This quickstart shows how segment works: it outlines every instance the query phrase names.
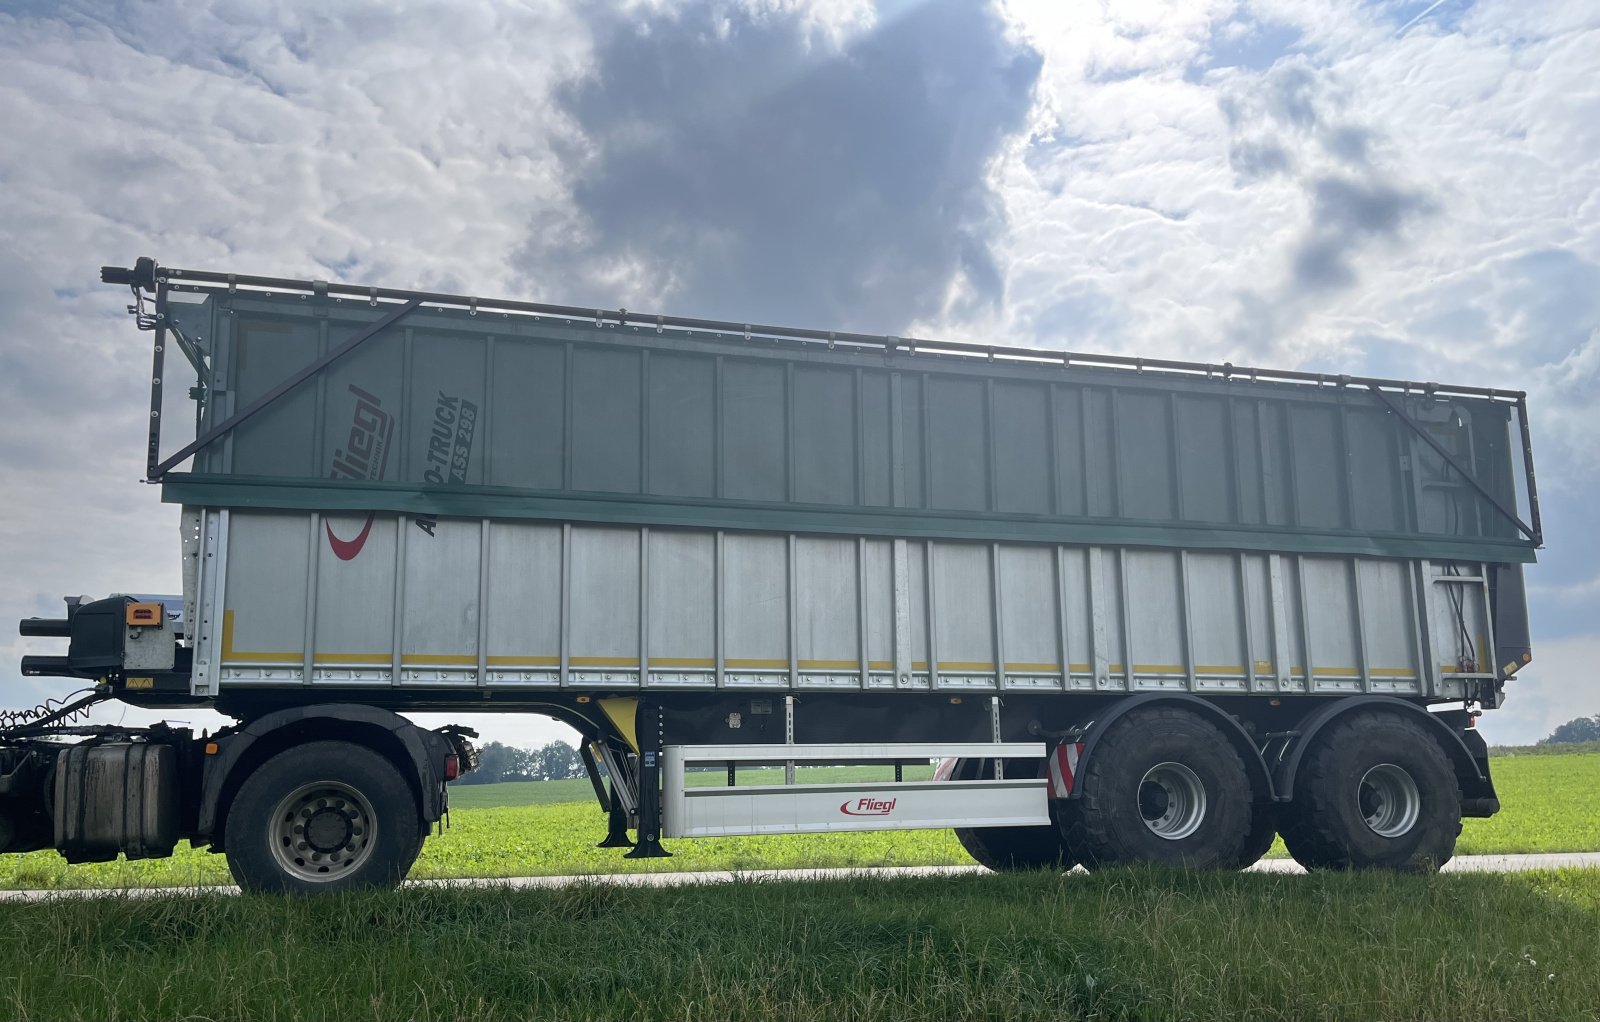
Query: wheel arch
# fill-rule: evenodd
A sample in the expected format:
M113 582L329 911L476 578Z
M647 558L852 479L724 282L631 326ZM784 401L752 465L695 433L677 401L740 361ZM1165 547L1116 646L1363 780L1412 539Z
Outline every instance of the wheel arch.
M1429 734L1434 735L1454 770L1462 793L1464 815L1488 816L1498 809L1498 802L1487 769L1487 748L1481 736L1466 727L1470 718L1464 709L1433 713L1417 704L1391 696L1359 695L1340 699L1319 707L1297 724L1293 736L1280 751L1272 770L1274 786L1281 801L1292 801L1296 779L1306 754L1315 744L1317 738L1329 725L1350 713L1365 710L1379 710L1402 718L1424 721ZM1475 739L1476 750L1468 746L1468 733Z
M1187 693L1163 692L1159 693L1144 693L1114 702L1090 724L1078 740L1081 744L1076 772L1081 773L1094 753L1104 735L1116 723L1131 712L1152 707L1171 706L1194 711L1204 719L1218 726L1243 761L1250 781L1254 802L1270 802L1276 798L1274 778L1254 741L1236 718L1209 701ZM1081 798L1081 786L1074 783L1066 798L1074 800Z
M444 809L444 760L453 750L446 739L391 711L369 705L336 703L284 708L256 717L234 732L213 739L218 751L204 757L196 831L199 836L210 839L212 851L225 851L227 813L239 789L254 770L276 754L312 741L337 740L364 747L384 757L396 768L411 790L423 827L439 819Z

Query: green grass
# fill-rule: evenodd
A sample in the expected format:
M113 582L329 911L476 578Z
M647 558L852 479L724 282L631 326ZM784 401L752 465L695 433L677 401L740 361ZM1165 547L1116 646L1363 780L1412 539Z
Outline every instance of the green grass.
M454 784L449 787L449 799L452 810L462 810L594 801L595 796L590 782L586 778L572 780L508 782L488 784Z
M605 832L605 819L594 802L587 781L452 787L450 830L429 840L411 875L418 878L493 877L676 870L720 870L966 864L971 861L949 830L725 838L667 841L672 859L628 861L618 850L593 847ZM1456 853L1463 855L1600 850L1600 754L1496 758L1492 766L1504 808L1495 818L1466 820ZM187 848L166 859L70 866L52 851L0 857L0 888L179 886L230 883L227 867L220 856ZM556 790L588 801L546 802ZM721 773L695 774L698 783L721 783ZM741 782L773 779L741 771Z
M1490 854L1522 852L1600 851L1600 749L1595 752L1492 758L1491 771L1502 805L1502 811L1489 819L1466 819L1458 846L1459 854Z
M1008 1020L1083 1019L1593 1019L1600 1004L1600 870L1577 870L1510 876L1240 875L1108 870L1088 876L1023 875L722 885L656 889L585 885L553 890L415 890L301 900L204 896L18 904L0 912L0 1016L21 1020L201 1018L392 1020L592 1019L728 1020L897 1019Z

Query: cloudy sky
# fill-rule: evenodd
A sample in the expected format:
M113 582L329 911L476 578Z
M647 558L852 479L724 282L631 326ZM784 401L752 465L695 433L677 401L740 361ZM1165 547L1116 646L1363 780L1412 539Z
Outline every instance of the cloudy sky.
M1 619L59 614L61 593L179 591L176 513L140 482L148 344L122 313L127 293L98 285L97 266L152 254L163 263L746 320L1440 380L1529 390L1548 548L1529 576L1536 660L1484 728L1495 741L1532 741L1572 715L1600 712L1600 442L1600 9L1591 0L1482 2L1008 3L829 0L531 2L0 2L0 365ZM30 705L64 686L19 679L21 640L0 637L0 705ZM556 726L499 721L489 736L525 743L556 737Z

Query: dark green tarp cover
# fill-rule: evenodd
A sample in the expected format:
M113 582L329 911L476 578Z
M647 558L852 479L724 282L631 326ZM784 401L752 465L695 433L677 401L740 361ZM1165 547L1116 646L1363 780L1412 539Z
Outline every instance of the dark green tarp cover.
M544 519L790 531L1362 554L1512 562L1533 560L1533 543L1375 395L1364 389L915 353L679 330L424 306L198 453L189 471L165 476L163 499L197 505ZM169 305L172 325L208 356L200 428L215 425L385 312L364 302L315 296L196 290ZM1512 405L1500 400L1411 394L1390 396L1507 508L1517 508Z

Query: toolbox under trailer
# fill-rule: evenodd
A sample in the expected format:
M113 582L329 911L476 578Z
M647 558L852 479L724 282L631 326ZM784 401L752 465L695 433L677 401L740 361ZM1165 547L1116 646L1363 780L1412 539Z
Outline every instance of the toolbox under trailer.
M608 824L603 844L664 856L661 838L953 826L976 859L996 869L1149 861L1231 869L1255 861L1278 832L1307 867L1434 868L1450 857L1461 818L1498 809L1475 716L1503 701L1506 680L1531 659L1521 573L1542 541L1521 392L758 326L162 267L144 260L103 277L132 287L138 324L154 334L148 477L182 512L183 596L164 603L125 596L71 605L66 619L23 621L23 634L69 639L67 656L27 656L23 672L93 680L92 700L215 708L240 722L218 734L82 726L50 711L0 731L0 848L56 847L72 859L168 854L183 836L222 852L245 887L292 891L400 879L445 805L445 784L474 761L466 730L417 728L402 711L539 712L574 726ZM802 783L804 766L879 763L882 781ZM905 779L904 767L944 760L932 779ZM706 768L725 784L689 785Z

